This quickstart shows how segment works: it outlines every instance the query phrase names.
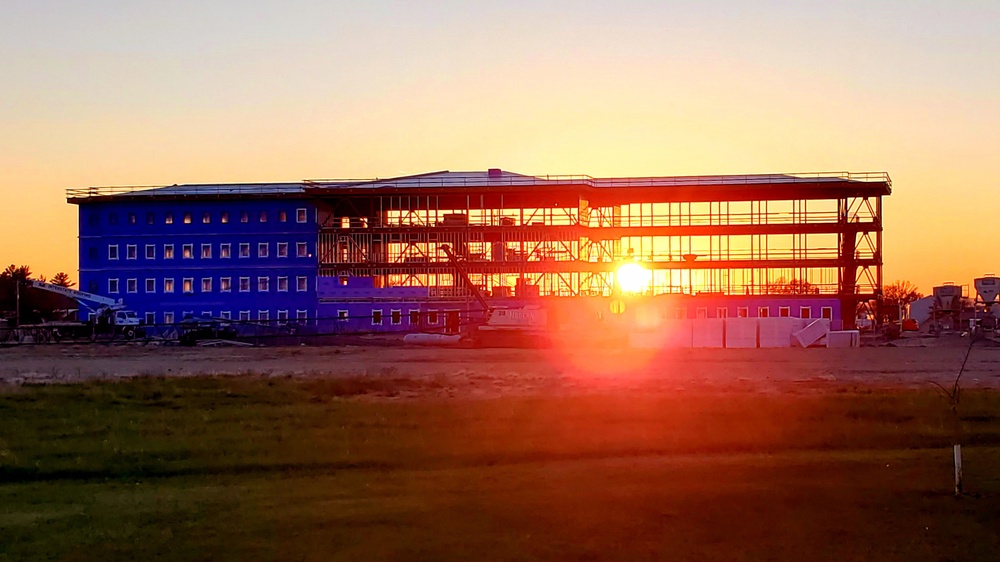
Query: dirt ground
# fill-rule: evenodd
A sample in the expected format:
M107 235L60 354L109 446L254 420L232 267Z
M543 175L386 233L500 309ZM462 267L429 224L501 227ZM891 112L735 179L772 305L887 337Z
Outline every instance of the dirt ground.
M930 346L883 347L846 349L696 349L649 351L569 347L552 349L440 349L377 345L329 347L187 348L131 345L25 346L0 349L0 388L28 384L60 383L147 376L187 376L208 374L271 377L375 378L388 382L399 379L434 382L426 385L407 385L407 392L450 396L487 397L505 395L621 390L779 392L802 392L865 388L933 388L931 382L951 386L968 351L968 340L958 339L954 341L933 340ZM962 387L1000 389L1000 347L976 345L972 348L962 380Z

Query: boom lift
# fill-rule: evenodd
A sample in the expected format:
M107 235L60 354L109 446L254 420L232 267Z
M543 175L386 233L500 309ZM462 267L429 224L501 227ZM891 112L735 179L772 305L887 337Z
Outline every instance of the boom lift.
M35 327L49 331L52 338L57 341L65 337L89 337L94 340L98 335L123 336L127 339L138 337L144 337L145 333L136 312L126 309L121 299L116 300L108 297L35 280L28 280L26 286L62 295L76 300L81 307L77 318L85 308L94 318L75 322L50 322Z

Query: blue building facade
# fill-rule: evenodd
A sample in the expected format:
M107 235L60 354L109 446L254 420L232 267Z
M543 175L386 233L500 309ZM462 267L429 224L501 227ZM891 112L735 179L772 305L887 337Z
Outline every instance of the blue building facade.
M80 286L83 290L120 299L148 324L173 324L190 315L269 323L316 318L316 208L309 200L286 192L270 194L260 189L253 197L159 197L136 195L132 197L108 199L97 197L79 201L79 242Z

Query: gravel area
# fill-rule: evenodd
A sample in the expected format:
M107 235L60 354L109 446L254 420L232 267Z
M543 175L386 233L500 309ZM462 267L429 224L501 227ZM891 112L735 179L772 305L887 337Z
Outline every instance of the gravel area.
M376 346L237 348L185 348L138 345L19 346L0 349L0 388L31 384L58 384L133 377L218 375L265 377L339 378L371 378L387 382L398 381L411 392L421 389L449 396L485 396L615 389L673 391L696 390L756 392L786 392L870 388L934 388L931 382L951 386L968 349L968 340L943 338L901 346L848 349L691 349L654 351L565 348L543 349L442 349ZM972 348L962 381L962 387L1000 389L1000 347L977 345Z

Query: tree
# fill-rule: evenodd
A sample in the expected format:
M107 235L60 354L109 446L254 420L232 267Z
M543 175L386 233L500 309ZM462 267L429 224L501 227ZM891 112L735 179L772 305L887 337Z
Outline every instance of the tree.
M923 297L923 294L919 292L914 284L908 281L902 280L898 280L884 286L883 291L881 306L878 312L881 318L889 320L899 320L900 310L910 303Z
M75 300L67 297L27 286L26 281L34 279L44 281L44 276L36 276L32 274L30 267L26 265L18 266L11 264L0 273L0 317L19 318L21 324L38 322L47 319L52 319L55 311L76 308L77 304ZM62 273L62 281L72 286L67 274Z
M31 277L31 271L29 266L23 265L19 267L11 263L0 275L0 280L7 282L14 280L25 281Z
M887 303L892 303L898 305L905 305L910 303L923 297L924 295L918 291L916 286L908 281L902 280L898 280L883 287L883 301Z
M71 281L68 274L64 272L57 272L51 281L52 284L64 287L69 288L73 287L76 283Z

